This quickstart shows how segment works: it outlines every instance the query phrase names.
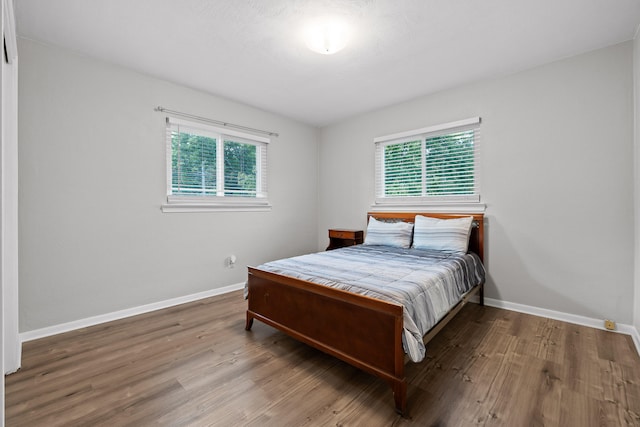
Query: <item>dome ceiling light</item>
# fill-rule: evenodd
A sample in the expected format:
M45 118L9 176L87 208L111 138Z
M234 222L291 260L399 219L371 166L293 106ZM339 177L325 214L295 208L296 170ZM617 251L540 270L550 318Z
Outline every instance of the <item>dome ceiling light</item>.
M342 22L335 20L323 20L310 25L306 33L306 43L308 48L315 52L326 55L331 55L341 50L346 46L348 39L348 27Z

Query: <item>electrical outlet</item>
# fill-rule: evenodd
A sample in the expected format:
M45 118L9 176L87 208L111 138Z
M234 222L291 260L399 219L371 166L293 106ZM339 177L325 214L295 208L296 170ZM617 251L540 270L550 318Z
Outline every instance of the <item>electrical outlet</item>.
M231 254L233 255L231 255L225 259L225 264L227 268L234 268L235 264L237 259L235 255Z
M614 321L605 319L604 321L604 325L605 329L610 330L615 330L616 328L616 324Z

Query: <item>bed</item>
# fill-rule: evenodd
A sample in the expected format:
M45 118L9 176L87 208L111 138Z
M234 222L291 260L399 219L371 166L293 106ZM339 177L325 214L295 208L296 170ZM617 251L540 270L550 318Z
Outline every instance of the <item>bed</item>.
M258 268L248 266L248 279L246 289L248 304L245 329L250 331L254 318L277 329L296 339L334 356L358 368L384 379L392 387L396 412L406 415L407 403L407 383L404 372L407 343L406 312L412 311L393 299L380 299L370 292L366 295L352 292L351 287L337 283L340 287L328 286L323 280L298 274L281 274L279 268L267 267L268 263ZM484 214L448 214L393 212L369 212L366 219L373 218L377 221L413 223L418 215L441 219L458 219L473 216L473 223L469 239L469 249L480 262L484 260ZM471 298L477 295L479 303L483 304L484 275L480 281L468 289L463 289L460 296L436 322L423 334L422 343L426 344L448 323ZM364 247L351 247L351 255L356 256L369 256ZM415 361L415 355L409 357ZM330 256L324 255L325 261Z

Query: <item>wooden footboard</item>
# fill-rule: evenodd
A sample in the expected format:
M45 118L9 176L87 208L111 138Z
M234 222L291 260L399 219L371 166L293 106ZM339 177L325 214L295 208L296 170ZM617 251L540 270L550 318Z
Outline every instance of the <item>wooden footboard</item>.
M249 293L246 326L247 331L251 328L253 319L257 319L286 333L294 338L336 357L358 368L371 373L387 381L393 389L396 409L400 414L406 411L406 380L404 376L404 356L402 345L403 307L399 305L267 272L249 267L248 288Z

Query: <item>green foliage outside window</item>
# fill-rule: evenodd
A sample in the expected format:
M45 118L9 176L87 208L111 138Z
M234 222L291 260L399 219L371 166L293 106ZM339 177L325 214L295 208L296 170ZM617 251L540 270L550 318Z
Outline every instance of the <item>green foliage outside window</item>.
M412 141L386 145L384 149L384 196L389 197L405 197L451 195L469 195L474 193L475 186L474 171L474 131L470 130L425 139L423 148L423 140Z
M385 160L385 196L418 196L422 195L422 154L421 149L422 145L420 140L388 145L387 145L384 152Z
M218 193L217 170L217 142L215 138L182 132L172 132L171 138L172 150L172 194L203 196L214 196ZM225 140L223 148L224 180L224 196L256 197L256 153L257 149L255 145Z
M224 178L225 196L250 196L255 197L256 193L256 146L251 144L247 144L224 140Z
M474 193L474 131L465 131L426 139L426 183L427 195L469 195Z
M195 195L216 195L216 139L198 135L181 132L172 132L172 194Z

